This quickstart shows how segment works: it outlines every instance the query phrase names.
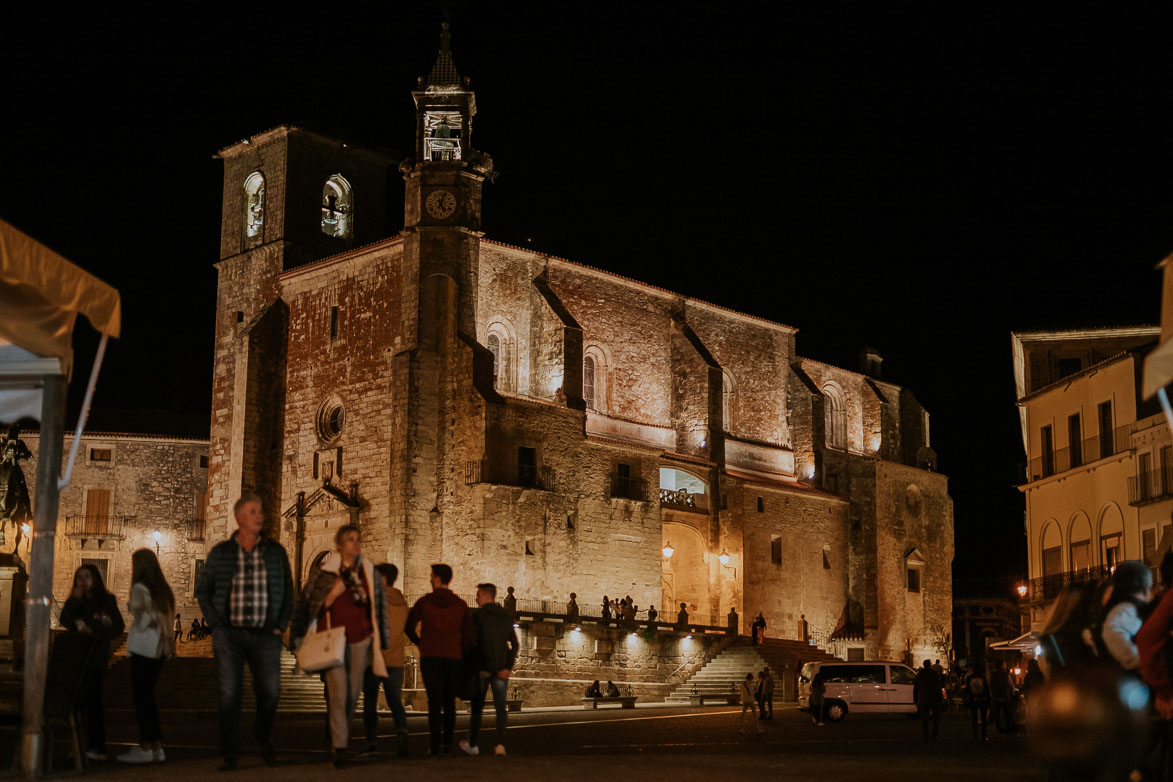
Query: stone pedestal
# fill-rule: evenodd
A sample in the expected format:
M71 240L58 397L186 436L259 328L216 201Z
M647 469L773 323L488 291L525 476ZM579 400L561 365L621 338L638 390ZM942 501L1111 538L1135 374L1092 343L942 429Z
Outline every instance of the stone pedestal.
M28 578L22 566L12 563L2 563L0 567L0 638L11 638L23 641L24 633L24 609Z

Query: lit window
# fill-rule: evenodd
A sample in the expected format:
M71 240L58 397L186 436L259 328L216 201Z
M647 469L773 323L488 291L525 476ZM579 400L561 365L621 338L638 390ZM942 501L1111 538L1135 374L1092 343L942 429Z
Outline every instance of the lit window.
M493 357L493 377L494 387L498 384L501 353L501 345L499 336L496 334L489 334L487 341L487 346Z
M263 175L259 172L254 172L246 178L244 186L244 221L246 237L251 238L260 235L264 223L265 201L265 183Z
M588 409L592 410L596 409L595 404L595 361L593 357L589 356L584 358L583 379L583 394L584 400Z
M90 448L90 460L96 462L110 462L112 459L112 449L106 448Z
M324 234L331 237L346 238L350 236L353 218L353 197L350 184L341 174L335 174L328 179L323 187L321 211L321 229Z
M458 111L427 111L424 117L424 149L425 161L455 161L461 159L462 116Z
M824 397L825 441L828 447L841 449L846 447L847 441L847 421L845 408L840 390L831 383L821 389Z

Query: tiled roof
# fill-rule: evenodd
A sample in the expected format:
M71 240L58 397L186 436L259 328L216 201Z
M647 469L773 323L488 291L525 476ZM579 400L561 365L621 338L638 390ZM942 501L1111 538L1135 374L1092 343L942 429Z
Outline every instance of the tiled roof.
M440 89L457 88L461 87L461 78L457 70L450 51L448 23L444 22L442 26L440 50L436 61L429 75L425 86L430 89L436 88Z

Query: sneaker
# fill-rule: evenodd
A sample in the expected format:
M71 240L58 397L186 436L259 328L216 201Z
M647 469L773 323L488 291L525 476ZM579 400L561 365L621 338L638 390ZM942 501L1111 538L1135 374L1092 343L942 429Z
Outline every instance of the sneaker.
M505 747L501 744L497 744L495 748L494 753L495 756L506 756L507 754Z
M166 758L164 750L160 747L153 750L153 754L154 762L159 763L165 762Z
M140 746L136 746L123 753L116 756L117 762L132 764L141 764L155 762L154 753L151 749L147 749Z
M341 769L345 767L345 749L334 748L332 755L332 761L335 769Z
M471 746L466 739L460 739L459 744L462 751L471 756L475 756L479 755L479 746Z
M103 761L107 760L107 756L104 752L100 752L93 750L87 750L85 754L88 759L92 760L96 760Z
M821 727L825 726L825 723L821 721L819 721L818 723L817 721L817 726Z

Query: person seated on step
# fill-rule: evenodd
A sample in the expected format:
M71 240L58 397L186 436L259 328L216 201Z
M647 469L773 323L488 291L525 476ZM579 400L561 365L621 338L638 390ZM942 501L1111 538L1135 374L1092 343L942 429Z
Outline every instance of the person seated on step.
M620 698L620 692L618 688L614 683L615 682L609 680L607 687L606 696L608 698Z
M598 698L602 697L601 689L599 680L596 680L586 688L585 697L592 698Z

